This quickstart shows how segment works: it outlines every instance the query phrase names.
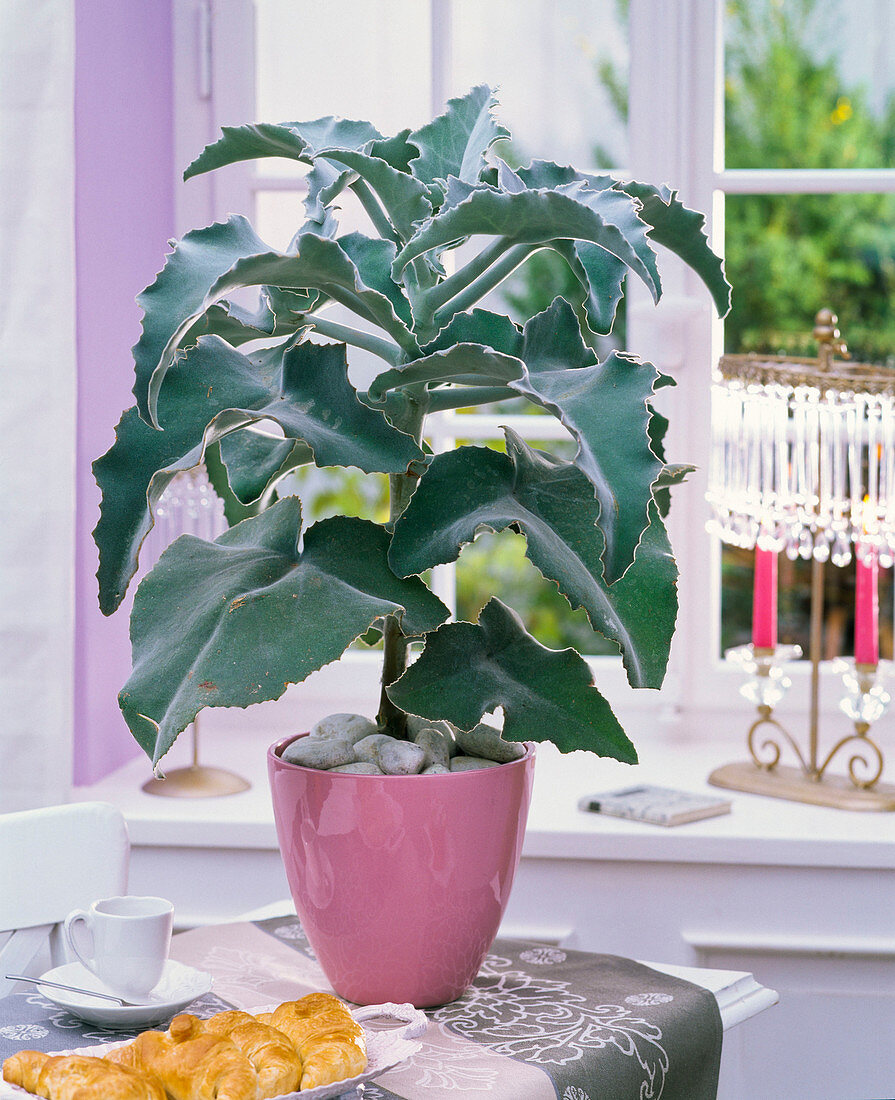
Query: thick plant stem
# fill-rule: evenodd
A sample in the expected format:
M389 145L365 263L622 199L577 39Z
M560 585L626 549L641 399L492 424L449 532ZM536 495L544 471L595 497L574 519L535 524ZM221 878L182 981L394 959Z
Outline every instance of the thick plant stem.
M403 634L400 624L396 616L389 615L385 618L383 626L383 639L384 649L382 673L382 687L379 711L377 715L377 726L383 732L402 740L408 740L407 715L392 703L386 691L387 687L402 675L406 667L407 640Z
M383 650L382 685L377 724L380 730L400 739L408 739L407 714L393 704L385 689L403 674L406 667L408 638L403 632L399 618L395 615L387 615L383 622ZM418 476L411 473L389 475L390 505L389 526L393 526L406 507L418 481ZM415 421L414 425L402 424L402 430L411 431L418 442L421 438L423 416L413 404L408 411L408 418Z

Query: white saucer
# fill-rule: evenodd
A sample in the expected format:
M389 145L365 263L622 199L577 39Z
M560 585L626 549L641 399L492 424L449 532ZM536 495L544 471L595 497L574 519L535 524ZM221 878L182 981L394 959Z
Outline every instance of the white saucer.
M166 961L161 981L147 996L145 1005L127 1007L42 985L36 986L44 996L81 1019L111 1029L123 1030L166 1022L195 999L209 992L214 982L210 974L170 959ZM49 981L55 981L101 992L111 992L97 977L79 962L64 964L40 975Z

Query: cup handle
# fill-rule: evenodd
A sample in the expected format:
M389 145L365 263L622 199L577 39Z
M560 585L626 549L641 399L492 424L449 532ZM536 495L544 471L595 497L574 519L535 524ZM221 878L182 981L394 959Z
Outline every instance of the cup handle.
M78 947L73 930L77 924L81 922L90 930L90 916L85 910L73 910L65 919L63 923L63 932L65 940L71 953L78 960L91 972L95 974L95 961L91 958L84 955Z

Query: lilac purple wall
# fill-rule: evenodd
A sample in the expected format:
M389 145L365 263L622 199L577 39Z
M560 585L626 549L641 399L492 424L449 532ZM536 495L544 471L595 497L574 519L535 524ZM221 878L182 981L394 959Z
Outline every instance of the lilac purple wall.
M118 710L117 693L130 672L127 609L106 620L98 610L95 575L98 562L91 532L98 518L99 497L90 463L110 446L121 411L133 403L130 347L139 339L141 314L133 299L162 266L168 240L174 233L173 96L171 0L76 0L75 134L76 138L76 248L78 381L75 660L75 784L92 783L135 755L136 747Z

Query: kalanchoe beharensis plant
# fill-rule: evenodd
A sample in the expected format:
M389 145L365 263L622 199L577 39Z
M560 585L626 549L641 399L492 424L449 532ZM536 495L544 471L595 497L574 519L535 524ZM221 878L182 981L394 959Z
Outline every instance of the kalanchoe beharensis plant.
M492 92L484 85L449 103L445 113L420 129L383 138L369 123L339 119L228 128L186 169L185 178L251 158L281 156L309 166L305 221L285 252L269 248L241 215L186 234L138 301L145 312L142 336L134 350L136 406L123 413L112 448L93 466L103 497L98 527L100 605L107 615L120 606L165 485L217 447L233 495L255 512L210 543L186 534L171 544L137 590L132 615L133 671L119 698L130 731L156 763L201 709L273 700L378 625L385 641L378 728L404 738L408 713L470 729L489 711L502 707L504 740L552 741L561 751L585 749L633 763L635 751L577 652L547 650L527 633L515 611L494 597L474 622L456 622L420 576L438 564L454 561L482 529L521 531L531 560L600 633L617 642L632 687L661 686L677 612L676 571L658 501L684 470L666 465L662 446L667 422L653 407L654 391L671 381L650 364L618 352L599 360L597 335L609 333L629 271L660 297L655 244L674 251L703 278L721 314L729 307L729 288L704 233L704 217L684 207L669 189L592 175L542 160L515 171L488 151L509 133L492 117ZM425 444L427 414L517 398L559 418L578 447L572 462L534 448L507 428L505 453L475 445L434 456ZM303 529L300 499L276 493L287 474L306 463L388 474L391 516L386 524L337 515ZM544 247L560 253L575 275L579 291L521 325L477 304L531 255ZM344 191L357 195L377 235L339 232L335 211ZM382 362L365 393L355 390L347 374L348 348L363 348ZM237 305L230 297L245 288L261 288L256 309ZM250 429L271 420L282 428L282 438ZM410 643L421 643L419 659L407 662Z

